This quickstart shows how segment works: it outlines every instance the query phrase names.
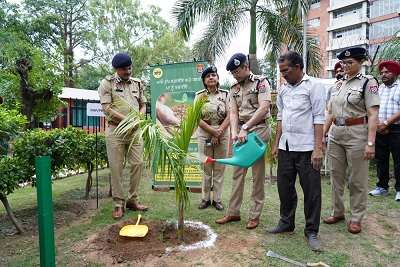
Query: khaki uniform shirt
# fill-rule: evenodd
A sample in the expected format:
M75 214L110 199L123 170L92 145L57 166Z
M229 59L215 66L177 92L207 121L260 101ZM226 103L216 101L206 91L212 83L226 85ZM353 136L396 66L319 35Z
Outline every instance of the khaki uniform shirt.
M195 101L203 96L207 96L207 99L202 109L201 119L205 121L208 124L212 126L220 126L228 114L229 104L229 93L227 90L219 89L214 93L209 92L206 88L197 92L196 93L196 97ZM198 135L204 136L208 136L209 134L199 127Z
M130 108L138 112L142 106L146 104L146 99L144 95L144 87L142 81L139 79L130 77L129 80L125 81L120 78L116 75L111 75L102 80L100 85L98 89L101 104L111 104L111 108L125 115L129 114ZM112 121L112 118L109 113L105 112L106 120L108 121Z
M241 82L235 84L231 87L230 94L230 109L238 111L239 119L239 124L243 122L244 123L251 119L254 114L259 107L259 96L261 96L261 101L271 101L271 92L269 84L265 77L260 76L252 74L250 74L249 78ZM269 117L269 114L266 116Z
M379 106L380 102L378 91L378 85L375 79L370 76L367 76L360 73L350 79L344 79L342 83L337 83L337 87L333 91L331 95L331 100L329 103L329 114L333 115L333 117L356 118L367 116L367 109L374 106ZM366 80L369 80L366 86L363 98L363 86Z

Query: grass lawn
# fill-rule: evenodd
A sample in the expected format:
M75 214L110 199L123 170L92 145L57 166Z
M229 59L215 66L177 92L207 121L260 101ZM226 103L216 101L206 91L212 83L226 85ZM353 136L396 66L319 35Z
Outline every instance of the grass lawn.
M321 223L320 236L324 249L323 253L314 253L307 247L303 232L304 222L302 193L298 186L299 202L296 217L296 232L292 235L270 235L265 233L266 229L275 226L279 218L279 201L276 184L266 183L266 199L260 227L251 231L245 229L249 209L250 175L248 175L242 209L242 221L221 226L213 222L224 214L212 208L204 210L197 209L201 194L190 193L191 204L186 214L186 219L201 221L211 226L219 236L215 248L188 252L180 252L154 259L150 262L144 262L142 266L291 266L284 262L266 257L265 252L270 250L301 262L315 262L322 261L332 266L400 266L400 203L394 202L394 191L386 198L369 198L368 213L362 233L358 235L347 233L345 222L330 226ZM108 170L99 171L101 200L99 210L95 209L94 189L90 201L83 200L85 180L85 174L54 181L53 186L54 211L56 215L56 244L57 266L104 266L93 260L89 260L83 255L75 251L74 247L93 234L116 222L111 218L112 204L111 199L107 197L108 187ZM10 203L17 216L29 230L22 236L8 234L14 229L5 216L3 207L0 208L0 266L39 266L39 258L38 237L36 231L36 188L27 187L18 190L9 196ZM141 183L140 200L152 208L142 215L147 219L174 220L176 217L175 198L174 192L156 192L151 189L151 180L144 178ZM322 217L330 213L330 187L328 178L323 178L323 190ZM225 175L223 201L226 207L231 189L231 169L228 168ZM127 212L124 219L138 216L136 212ZM375 183L375 177L370 180L371 189ZM125 266L137 266L124 262ZM348 207L348 192L345 193Z

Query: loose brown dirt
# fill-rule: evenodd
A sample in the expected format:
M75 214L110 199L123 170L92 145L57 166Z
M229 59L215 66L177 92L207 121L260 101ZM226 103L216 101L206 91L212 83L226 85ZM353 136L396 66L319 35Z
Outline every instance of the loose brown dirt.
M148 226L149 231L145 237L141 238L137 238L123 237L119 236L119 231L124 225L131 224L135 224L134 218L126 221L115 224L109 227L103 231L92 236L83 244L76 247L75 249L77 252L86 254L88 259L98 262L101 261L104 265L127 263L133 264L141 262L150 257L161 257L166 254L166 247L176 247L180 245L187 245L193 244L206 239L207 233L202 229L190 228L186 226L184 232L184 240L183 244L180 243L177 238L177 233L175 225L169 223L158 221L150 221L142 220L139 224Z

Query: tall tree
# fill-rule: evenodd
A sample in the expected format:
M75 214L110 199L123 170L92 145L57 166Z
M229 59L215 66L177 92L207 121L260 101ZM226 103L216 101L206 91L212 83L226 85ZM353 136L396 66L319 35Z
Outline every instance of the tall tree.
M35 42L45 53L62 62L60 66L64 74L64 86L70 87L74 87L74 76L78 68L87 61L74 62L76 61L75 53L77 49L88 49L88 41L90 33L89 21L88 0L25 0L24 4L24 8L31 18L31 27L33 31L32 37Z
M256 59L257 41L257 33L260 33L260 39L266 49L270 51L275 61L282 48L288 47L302 53L303 47L303 33L302 14L301 10L308 10L309 6L309 0L301 0L297 1L287 0L236 0L226 1L212 0L208 1L200 0L178 0L172 12L177 20L177 27L182 33L185 39L189 39L192 33L194 26L200 22L208 22L205 33L200 40L195 45L195 50L199 56L212 61L217 56L221 55L225 50L238 30L244 25L250 24L250 33L249 52L250 66L254 72L259 73L258 63ZM320 56L319 48L311 38L307 38L307 42L309 63L307 68L311 74L315 74L319 72L320 66L319 60Z
M0 1L1 10L0 17L0 94L4 96L4 105L7 107L18 108L28 118L28 127L31 128L37 127L40 121L48 121L56 114L57 110L61 103L57 96L61 90L61 86L59 77L54 66L38 48L34 47L27 22L23 19L16 6L7 4L5 1Z
M169 28L168 23L159 16L160 9L154 6L150 6L149 11L145 9L138 0L111 0L107 1L93 0L89 0L89 7L93 25L92 24L93 32L91 47L102 61L102 63L108 64L115 53L124 51L130 53L134 60L134 66L133 70L135 76L140 75L144 68L150 61L149 54L155 44Z

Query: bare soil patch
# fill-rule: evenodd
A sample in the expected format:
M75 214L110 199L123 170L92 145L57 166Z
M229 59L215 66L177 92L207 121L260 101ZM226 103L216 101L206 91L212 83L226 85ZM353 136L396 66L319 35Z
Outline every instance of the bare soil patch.
M145 237L141 238L132 238L119 236L119 231L124 225L131 224L135 224L134 218L115 224L89 238L86 242L75 249L80 252L86 254L88 259L96 262L100 261L106 265L113 264L130 263L141 262L148 257L162 257L165 253L167 247L176 247L180 245L190 245L202 241L207 238L207 233L204 229L190 228L186 226L184 230L184 244L180 243L177 238L176 226L170 223L159 221L150 221L142 220L139 224L148 226L149 231Z

